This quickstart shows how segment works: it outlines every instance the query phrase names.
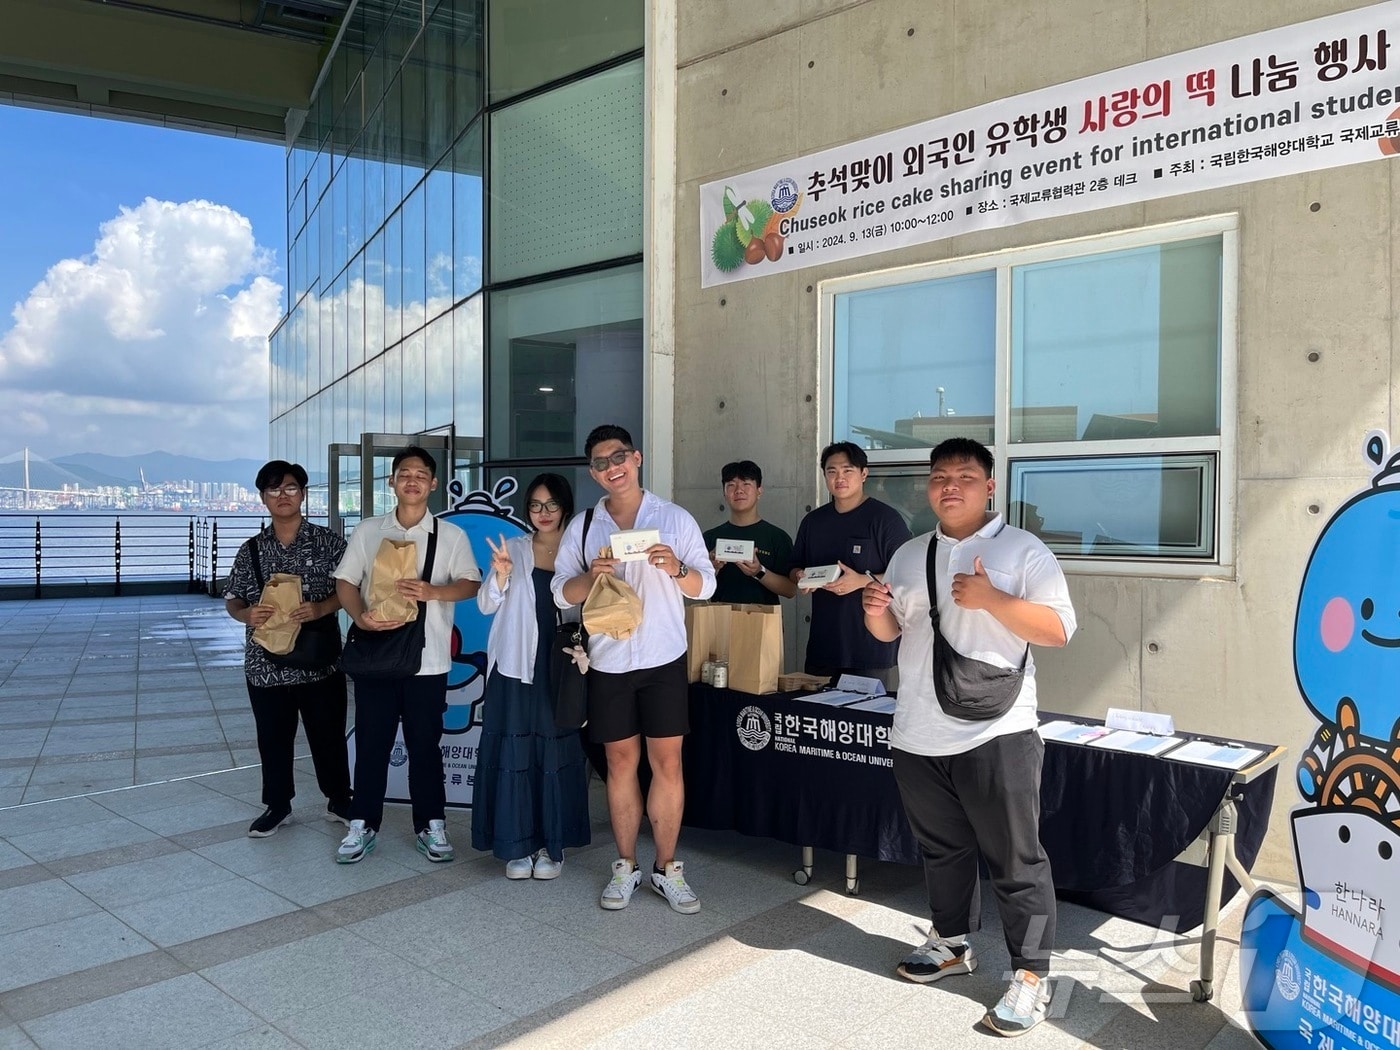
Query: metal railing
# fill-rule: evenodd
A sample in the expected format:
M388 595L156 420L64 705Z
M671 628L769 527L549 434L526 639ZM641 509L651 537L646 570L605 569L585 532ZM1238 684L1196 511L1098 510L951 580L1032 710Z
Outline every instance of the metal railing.
M0 598L39 598L58 595L131 593L137 590L220 594L240 545L257 531L267 519L256 515L107 514L97 513L7 513L0 513Z

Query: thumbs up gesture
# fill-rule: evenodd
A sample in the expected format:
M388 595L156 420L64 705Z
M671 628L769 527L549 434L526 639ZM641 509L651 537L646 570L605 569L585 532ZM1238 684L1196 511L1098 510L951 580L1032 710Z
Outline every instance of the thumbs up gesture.
M992 583L986 572L982 560L979 556L974 558L974 573L954 573L951 586L951 592L954 603L962 608L987 610L994 604L1002 594Z

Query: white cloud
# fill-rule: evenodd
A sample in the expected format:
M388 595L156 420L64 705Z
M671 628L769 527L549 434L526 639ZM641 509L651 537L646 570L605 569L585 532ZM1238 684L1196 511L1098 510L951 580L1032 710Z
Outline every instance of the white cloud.
M128 454L155 449L218 458L263 456L267 446L267 337L280 316L282 288L272 278L273 254L256 243L249 220L227 207L200 200L177 203L148 199L102 224L90 255L57 262L13 311L14 324L0 335L0 396L10 408L0 416L0 456L27 445L49 458L80 450Z

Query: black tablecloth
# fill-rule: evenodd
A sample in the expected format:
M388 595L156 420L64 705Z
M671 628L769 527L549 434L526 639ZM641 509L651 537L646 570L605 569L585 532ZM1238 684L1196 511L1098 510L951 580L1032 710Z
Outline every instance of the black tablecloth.
M685 742L686 825L724 829L883 860L917 865L921 856L904 816L889 764L890 715L831 707L797 699L800 694L751 695L697 685L691 688L691 733ZM1153 757L1050 741L1043 769L1041 833L1061 897L1168 930L1186 930L1202 924L1207 869L1172 861L1205 829L1231 782L1232 772ZM1246 870L1252 867L1267 828L1276 775L1275 768L1239 788L1236 852ZM1239 888L1227 874L1223 903Z

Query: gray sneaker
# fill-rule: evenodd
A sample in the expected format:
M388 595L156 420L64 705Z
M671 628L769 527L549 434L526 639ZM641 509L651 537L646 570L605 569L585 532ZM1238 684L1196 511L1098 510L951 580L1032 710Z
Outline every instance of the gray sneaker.
M694 914L702 908L698 897L688 885L684 876L682 862L674 860L665 865L664 873L652 872L650 878L651 886L656 893L665 899L673 910L682 914Z
M428 821L428 827L417 834L417 849L433 862L449 862L455 858L455 851L448 838L445 828L445 821L440 818Z
M985 1015L983 1023L988 1029L1002 1036L1016 1037L1024 1034L1043 1021L1047 1015L1050 998L1049 982L1040 976L1023 969L1017 969L1002 1000Z
M909 980L920 983L931 983L951 975L972 973L977 967L977 959L971 945L964 939L951 939L940 937L935 928L923 944L906 955L897 968L899 974Z
M642 871L631 862L625 859L617 859L612 866L612 877L604 889L600 901L601 907L606 910L620 910L627 907L633 894L641 883Z
M363 820L353 820L350 825L349 833L345 836L337 850L336 861L343 864L355 863L361 860L374 849L377 841L377 834L373 829L369 829Z

